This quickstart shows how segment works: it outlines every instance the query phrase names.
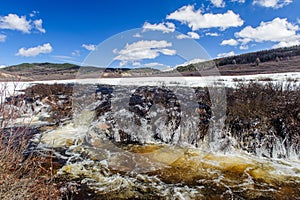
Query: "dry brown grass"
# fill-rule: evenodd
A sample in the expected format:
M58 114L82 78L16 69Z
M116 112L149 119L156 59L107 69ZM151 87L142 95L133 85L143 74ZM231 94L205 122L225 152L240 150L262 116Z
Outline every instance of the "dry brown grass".
M48 158L41 158L35 157L31 155L25 159L24 158L23 153L27 146L27 140L25 136L25 131L19 130L7 134L2 130L1 136L0 149L0 199L4 200L5 199L59 199L60 194L58 188L52 180L52 171L48 164L52 161Z
M299 97L300 90L299 88L295 89L291 89L291 85L286 85L269 83L264 85L257 83L251 82L253 83L247 84L240 83L237 89L227 89L228 109L228 118L236 118L238 117L248 119L256 119L271 118L275 118L280 117L284 119L288 119L292 118L297 121L297 116L300 112L299 104L300 102L300 95Z
M231 134L233 136L239 141L238 144L245 150L249 152L256 152L256 150L262 146L269 152L263 156L271 157L275 156L280 157L288 157L290 152L273 155L273 148L276 144L276 141L281 141L281 145L288 150L292 146L294 147L295 151L299 153L300 141L300 87L292 88L291 85L274 84L270 83L265 85L256 83L252 83L248 84L240 84L237 89L227 89L227 113L226 126Z
M4 97L7 87L3 86L0 92L0 121L1 119L0 135L0 200L25 199L60 199L61 194L57 186L53 180L52 171L52 159L30 155L24 156L24 152L27 148L29 139L32 134L32 129L25 127L16 127L10 128L8 124L14 124L14 121L18 115L17 108L14 104L17 101L11 100L10 103L5 105L3 95Z

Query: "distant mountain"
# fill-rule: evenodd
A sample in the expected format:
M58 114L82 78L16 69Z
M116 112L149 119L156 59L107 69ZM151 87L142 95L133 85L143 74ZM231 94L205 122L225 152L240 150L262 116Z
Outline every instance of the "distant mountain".
M249 53L233 56L222 58L216 59L214 60L217 66L222 66L230 64L251 64L256 63L259 59L259 62L264 63L262 62L277 61L287 60L291 58L291 57L300 56L300 47L299 45L297 46L287 47L274 49L266 50L255 52Z
M5 71L12 72L30 71L34 72L35 70L39 71L43 70L47 71L56 70L54 71L71 70L78 70L80 67L76 65L67 63L62 64L50 63L21 63L23 64L15 65L4 68Z
M295 72L300 72L300 46L294 46L292 47L281 48L261 51L239 55L216 59L204 62L185 65L176 67L175 69L166 71L161 71L151 68L101 68L90 66L83 67L68 63L59 64L55 63L25 63L0 69L0 79L5 80L57 80L81 78L99 78L103 77L108 78L126 77L147 76L199 76L201 70L213 67L217 67L221 75L242 75L264 73Z
M291 47L280 48L249 53L238 55L222 58L215 59L208 61L181 66L178 66L175 70L183 73L193 75L193 71L194 72L201 70L204 68L211 67L213 66L218 68L219 72L223 75L241 75L262 73L295 72L300 72L300 46L293 46Z
M127 68L101 68L90 66L84 66L84 67L68 63L59 64L55 63L22 63L22 64L10 66L2 69L0 71L0 79L8 79L29 80L61 80L65 79L86 78L114 77L119 77L142 76L147 76L153 74L159 73L160 71L156 69L148 68L137 68L133 69Z
M61 79L67 79L74 78L76 74L80 67L76 65L67 63L62 64L50 63L22 63L22 64L10 66L2 69L0 70L4 73L10 74L12 76L17 77L13 79L22 80L40 80Z

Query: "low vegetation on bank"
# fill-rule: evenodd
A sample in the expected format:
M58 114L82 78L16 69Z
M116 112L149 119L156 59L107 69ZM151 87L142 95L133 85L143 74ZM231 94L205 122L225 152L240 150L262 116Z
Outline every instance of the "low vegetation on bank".
M24 126L22 127L12 127L11 124L13 124L18 116L18 110L15 104L16 102L13 97L10 102L4 102L3 95L5 91L0 94L2 100L0 107L1 122L0 133L0 199L4 200L17 199L57 199L60 195L59 189L53 179L53 171L51 167L51 159L48 157L38 157L30 153L26 153L29 143L29 141L37 131L36 129Z

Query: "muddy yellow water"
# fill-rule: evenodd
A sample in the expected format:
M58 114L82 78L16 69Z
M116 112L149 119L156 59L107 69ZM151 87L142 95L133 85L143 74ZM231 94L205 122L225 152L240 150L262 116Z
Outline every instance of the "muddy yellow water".
M215 153L203 150L192 148L186 148L168 145L157 144L147 145L124 145L120 146L110 143L99 145L98 146L80 147L75 148L74 151L83 153L90 158L80 162L70 163L65 166L60 170L59 174L67 174L74 179L82 178L83 182L98 193L101 197L110 199L124 199L128 198L147 199L300 199L300 163L296 161L271 160L255 157L242 152L233 152L229 154Z
M92 131L86 124L91 124L83 122L67 125L45 133L41 137L41 143L58 151L64 150L63 154L68 157L66 164L58 171L57 175L71 180L75 180L86 186L96 194L98 199L207 199L211 200L222 199L300 199L300 161L296 160L263 158L248 154L239 150L233 150L229 152L215 152L206 147L200 148L194 148L190 146L181 146L162 144L157 143L140 145L118 144L112 142L102 135ZM93 115L86 113L85 119L92 121ZM107 129L103 124L100 129Z

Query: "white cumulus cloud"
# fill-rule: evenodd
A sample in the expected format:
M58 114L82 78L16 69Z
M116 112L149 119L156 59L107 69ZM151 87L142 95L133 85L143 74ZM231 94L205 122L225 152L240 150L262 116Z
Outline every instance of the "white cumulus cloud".
M147 22L145 22L143 26L143 31L151 30L154 31L162 31L163 33L167 33L174 32L175 30L175 26L174 24L169 22L156 24L152 24Z
M0 34L0 42L5 42L7 37L6 35L2 34Z
M208 13L202 14L202 10L195 10L193 5L188 5L182 7L174 12L168 15L167 16L166 18L170 20L175 20L179 21L184 24L187 24L193 31L205 28L220 28L224 30L230 27L235 27L242 26L244 22L240 17L239 15L230 10L223 14L218 14Z
M80 57L80 51L79 50L75 50L70 54L74 57Z
M9 14L6 16L0 16L0 29L16 30L25 33L31 33L29 32L33 29L36 29L41 32L44 33L46 32L44 28L42 26L42 20L40 19L32 21L33 20L28 20L27 21L26 16L19 16L16 14Z
M82 44L83 45L81 46L87 50L92 51L96 50L96 45L90 44Z
M231 2L234 2L245 3L245 0L231 0Z
M293 2L293 0L254 0L253 3L254 4L256 4L264 7L275 8L280 8L285 6Z
M300 41L298 37L298 40L284 41L280 42L277 44L272 47L274 48L288 47L291 46L300 45Z
M124 65L128 63L128 62L132 63L143 60L144 59L154 59L158 57L158 56L162 54L171 56L176 54L176 50L170 49L172 45L172 43L164 40L156 41L158 40L142 40L130 44L126 44L126 45L123 49L119 50L114 49L113 53L117 54L117 56L113 59L121 61L121 65Z
M187 33L189 37L190 35L190 38L195 39L199 39L200 37L198 33L194 32L189 32Z
M17 54L15 55L19 56L30 57L34 57L40 54L44 54L51 53L53 49L50 43L48 43L34 47L28 48L29 49L21 48L19 49Z
M43 33L46 33L46 30L42 27L42 23L43 23L42 19L37 19L39 20L36 20L33 22L35 26L35 28L39 31Z
M226 57L233 56L236 54L232 51L224 53L220 53L216 56L219 58Z
M170 67L166 65L161 63L155 62L151 62L153 63L148 63L144 64L145 67L154 68L160 68L165 67L163 68Z
M27 21L26 17L24 16L19 17L18 15L14 14L9 14L6 16L1 16L0 19L0 28L2 29L17 30L25 33L29 33L31 29L30 21Z
M141 63L139 62L134 62L133 61L132 66L137 67L141 66Z
M221 44L223 46L227 45L232 46L237 46L238 45L238 41L237 41L234 39L230 39L228 40L223 40Z
M30 17L34 17L38 15L39 13L39 11L37 11L33 10L29 15Z
M137 33L132 36L136 38L141 38L143 36L139 33Z
M225 2L222 0L210 0L213 5L217 7L224 7L225 6Z
M179 39L189 39L190 37L189 36L184 34L179 34L181 35L177 35L176 38Z
M210 0L212 4L216 7L225 7L225 1L223 0ZM245 3L245 0L231 0L229 1L234 2Z
M217 33L215 32L211 33L209 32L204 35L209 36L216 37L221 36Z
M187 35L183 34L177 35L176 38L179 39L200 39L200 37L198 33L194 32L188 32Z
M252 41L259 42L264 42L269 41L279 43L274 47L281 46L289 46L299 44L300 37L297 33L298 29L299 31L299 26L288 22L286 18L280 19L282 18L276 18L269 22L261 22L259 26L254 28L250 26L245 27L244 29L239 32L235 33L235 37L239 38L239 41L242 41L243 45L244 45Z

